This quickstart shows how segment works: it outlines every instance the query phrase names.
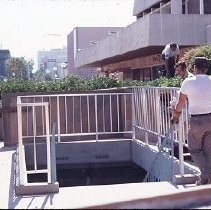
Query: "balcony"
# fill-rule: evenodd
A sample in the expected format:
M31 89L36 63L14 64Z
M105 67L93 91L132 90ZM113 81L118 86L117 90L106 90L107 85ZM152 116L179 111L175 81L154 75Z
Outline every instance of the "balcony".
M76 67L89 66L100 66L111 63L116 62L132 59L139 57L146 56L152 54L156 49L160 52L164 45L170 42L176 42L182 47L200 45L207 43L208 37L206 37L206 27L211 24L211 15L187 14L188 15L156 14L150 14L141 18L135 22L120 30L116 33L106 37L100 41L95 45L89 47L80 52L76 56L75 63Z

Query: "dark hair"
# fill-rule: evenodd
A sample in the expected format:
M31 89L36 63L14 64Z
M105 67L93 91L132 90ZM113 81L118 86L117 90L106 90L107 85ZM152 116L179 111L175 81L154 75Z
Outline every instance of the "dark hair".
M194 64L196 67L197 68L203 70L207 70L208 66L208 59L205 57L195 57Z
M177 46L177 44L175 43L170 43L170 47L172 47L176 48Z
M180 61L176 63L174 67L175 68L179 66L181 66L183 70L186 69L186 65L184 61Z

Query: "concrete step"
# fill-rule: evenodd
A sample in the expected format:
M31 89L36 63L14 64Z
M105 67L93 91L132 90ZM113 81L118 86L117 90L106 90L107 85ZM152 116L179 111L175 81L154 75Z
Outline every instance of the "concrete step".
M177 185L190 184L194 184L198 178L198 175L194 174L186 174L182 175L175 175L173 178L173 183Z
M53 183L29 183L25 185L17 185L16 188L16 195L36 195L52 193L58 193L59 191L59 183L57 182Z

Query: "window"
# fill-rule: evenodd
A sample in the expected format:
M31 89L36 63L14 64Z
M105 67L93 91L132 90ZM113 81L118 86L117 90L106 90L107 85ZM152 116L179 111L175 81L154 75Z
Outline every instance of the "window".
M211 7L210 0L204 0L204 14L211 14Z

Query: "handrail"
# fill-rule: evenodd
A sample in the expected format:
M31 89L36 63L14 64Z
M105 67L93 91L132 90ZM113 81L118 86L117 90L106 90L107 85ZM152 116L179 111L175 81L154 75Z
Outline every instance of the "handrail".
M67 137L76 136L95 135L96 141L98 141L101 136L109 134L109 135L122 134L126 133L132 135L132 127L129 123L132 118L130 109L126 108L128 99L132 97L132 92L126 93L119 92L115 93L104 93L82 94L56 94L36 95L20 96L21 103L27 107L28 105L37 106L35 104L49 103L49 122L51 126L54 121L57 127L57 131L54 136L58 137L58 142L60 142ZM30 124L27 124L25 130L23 137L25 139L31 138L33 133L31 129ZM40 126L37 131L36 138L45 138L44 126ZM42 125L44 123L43 110L40 110L40 112L37 116ZM31 110L26 110L27 119L31 118L30 114Z
M105 93L83 94L64 94L19 96L17 100L18 108L18 113L19 147L22 148L23 144L23 140L34 137L30 129L32 127L29 123L25 123L26 129L22 128L22 119L21 112L24 111L27 119L31 119L31 112L37 106L41 106L40 112L37 113L40 123L39 127L40 131L36 133L36 138L45 138L48 143L47 149L48 153L48 169L49 173L55 174L47 178L49 182L53 182L56 176L54 167L56 160L53 161L55 152L54 143L56 137L58 138L58 142L62 141L65 137L93 135L97 136L95 137L97 142L102 134L129 134L136 140L136 129L144 132L146 146L150 144L150 135L153 134L158 139L158 149L162 145L161 141L168 133L170 115L169 106L169 101L177 95L178 88L142 87L134 87L132 93ZM188 124L187 106L186 109L186 116L182 117L178 126L176 126L171 138L179 144L180 175L184 175L184 167L183 146L187 144L187 137L184 123L185 121L187 130ZM30 107L30 105L33 109L27 109L22 110L22 107ZM57 133L54 127L57 126ZM48 132L51 128L52 133ZM143 141L143 136L141 140Z
M158 87L133 87L134 101L134 110L135 114L134 115L135 119L132 121L136 122L133 124L136 130L141 132L144 137L144 141L146 145L150 145L149 139L149 135L154 137L152 138L157 138L157 145L159 150L161 143L161 139L167 135L170 124L171 113L169 109L171 105L170 102L178 96L179 88L171 87L164 87L166 88ZM173 138L176 143L178 143L179 153L179 157L180 175L184 175L184 160L183 147L186 146L187 148L188 134L187 136L189 122L188 107L186 103L186 107L182 111L181 118L180 116L179 124L175 126L175 129L173 133ZM143 141L143 136L140 140L134 135L136 139Z

